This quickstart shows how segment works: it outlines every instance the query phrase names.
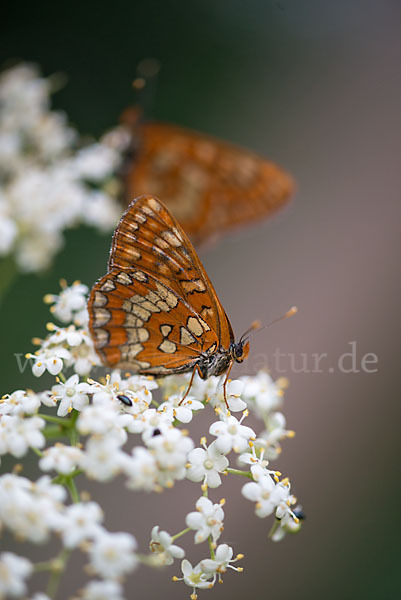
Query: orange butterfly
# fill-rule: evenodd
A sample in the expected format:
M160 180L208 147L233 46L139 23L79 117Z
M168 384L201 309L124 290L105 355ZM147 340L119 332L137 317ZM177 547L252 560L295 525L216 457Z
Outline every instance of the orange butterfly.
M124 112L122 120L129 129L132 137L132 157L127 160L123 170L123 176L127 199L150 193L162 198L169 209L195 244L203 242L237 226L267 218L287 202L294 188L293 180L285 171L273 163L245 150L196 132L165 123L141 122L139 110L133 107Z
M229 320L191 242L177 221L160 201L148 194L133 200L119 222L113 237L107 274L93 286L88 304L90 320L89 327L96 349L104 364L117 368L127 369L136 373L160 376L193 371L189 390L196 372L204 379L212 375L228 374L234 362L242 362L249 353L249 341L242 338L236 343Z

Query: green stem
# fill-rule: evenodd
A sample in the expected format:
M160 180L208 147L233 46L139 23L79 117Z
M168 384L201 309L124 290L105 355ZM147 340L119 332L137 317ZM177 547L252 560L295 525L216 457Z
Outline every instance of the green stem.
M226 471L231 474L240 475L248 478L252 480L253 480L253 477L251 472L249 471L238 470L238 469L227 468Z
M67 475L63 474L60 474L53 478L52 483L62 485L67 485L67 480L70 478L74 478L79 475L83 473L83 470L78 468L74 470L74 471Z
M66 486L70 493L71 498L74 503L76 503L80 502L80 496L76 485L74 480L72 476L68 476L65 481L65 486Z
M61 577L66 567L67 562L72 550L65 549L64 548L60 553L58 557L52 561L51 572L48 584L47 590L47 594L49 597L54 599L56 596L58 588L60 583Z
M46 439L54 439L54 438L58 439L66 436L66 434L60 428L60 426L47 426L43 431L43 435L44 435Z
M71 421L65 418L57 417L54 416L41 413L38 413L38 416L47 421L50 423L53 423L59 425L60 427L67 428L71 426Z
M70 418L70 440L71 446L77 446L79 442L79 435L75 425L79 414L77 410L75 410L71 413Z
M53 561L50 560L50 561L39 562L35 564L34 565L34 572L40 572L50 570L54 569L53 568Z
M215 560L215 556L214 547L213 543L212 536L210 536L208 537L209 547L211 558L213 560Z
M280 524L280 520L276 519L275 520L271 529L268 535L268 537L270 540L278 528Z
M178 533L173 536L172 537L172 541L175 541L177 539L192 530L189 527L185 529Z
M59 374L58 372L58 377L62 383L65 383L66 382L66 378L62 372L60 372Z
M43 452L38 449L39 448L32 447L32 449L36 455L40 457L41 459L44 456Z

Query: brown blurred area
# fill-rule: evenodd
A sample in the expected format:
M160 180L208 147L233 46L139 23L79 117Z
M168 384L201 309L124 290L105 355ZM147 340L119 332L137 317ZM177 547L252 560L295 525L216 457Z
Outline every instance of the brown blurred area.
M226 497L226 521L223 540L245 555L243 574L228 573L222 586L199 594L221 600L245 597L307 600L353 598L368 600L400 597L401 587L398 574L400 555L399 495L400 407L397 371L400 343L400 203L401 7L396 0L282 1L181 2L116 2L106 7L97 4L32 7L23 13L11 8L2 25L3 57L16 56L40 62L46 73L64 69L71 81L56 99L82 131L97 134L115 123L122 109L133 101L129 89L138 59L155 55L163 64L152 109L154 117L206 132L252 149L282 165L296 178L298 191L290 206L270 222L230 236L201 255L238 336L257 318L266 323L296 303L299 314L253 337L250 360L236 370L235 375L251 373L267 361L275 377L274 351L288 355L284 363L290 383L283 406L289 427L298 435L284 443L283 454L275 465L290 478L307 517L301 532L275 545L266 538L271 522L256 519L252 505L239 494L242 481L227 479L211 498ZM72 232L51 273L19 280L2 307L2 394L33 383L30 377L20 380L12 354L31 350L30 337L42 334L48 315L40 300L44 293L57 291L57 278L80 279L90 284L105 271L109 242L88 231ZM184 515L192 510L197 496L194 484L185 483L161 495L133 495L121 485L90 486L105 510L110 530L132 530L144 550L154 523L173 532L182 528ZM188 598L190 590L168 580L180 571L178 566L158 573L142 568L129 580L127 598ZM338 368L337 359L351 348L350 342L355 342L359 373L343 373ZM291 372L290 353L297 369L315 353L327 353L319 372ZM68 598L80 580L82 560L76 558L59 599ZM361 369L361 358L369 352L378 356L377 372L367 373ZM189 556L193 562L205 554L202 548ZM199 435L211 415L199 419Z

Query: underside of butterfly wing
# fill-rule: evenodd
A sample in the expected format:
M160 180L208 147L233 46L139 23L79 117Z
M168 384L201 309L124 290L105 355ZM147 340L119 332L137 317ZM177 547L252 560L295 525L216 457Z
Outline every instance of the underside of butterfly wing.
M93 288L88 305L90 316L90 328L96 349L104 364L137 372L160 375L189 371L198 363L202 355L210 355L216 352L218 345L218 338L203 319L169 287L156 279L150 274L140 270L122 270L114 269L100 280Z
M109 266L109 271L115 268L129 269L135 266L150 274L156 279L168 286L194 310L207 324L215 332L221 346L227 349L234 338L231 326L217 295L189 239L179 224L158 199L151 196L143 196L133 201L122 217L113 237Z
M131 198L143 193L150 193L162 198L167 207L178 220L194 243L200 243L225 231L250 222L267 218L286 203L292 194L294 186L292 178L279 166L248 151L204 135L172 125L161 123L136 124L134 131L135 151L126 175L127 198Z
M104 364L141 373L160 375L189 371L198 365L204 375L222 372L231 359L229 349L234 337L229 321L209 279L191 243L176 220L171 216L161 202L151 196L142 196L132 202L122 217L113 237L108 272L92 289L88 305L90 320L89 325L96 349Z

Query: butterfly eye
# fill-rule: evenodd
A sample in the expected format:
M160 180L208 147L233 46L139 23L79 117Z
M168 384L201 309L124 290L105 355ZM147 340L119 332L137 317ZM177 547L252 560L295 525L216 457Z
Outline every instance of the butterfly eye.
M248 341L244 344L241 342L232 345L232 356L237 362L241 363L248 357L249 351L249 343Z

